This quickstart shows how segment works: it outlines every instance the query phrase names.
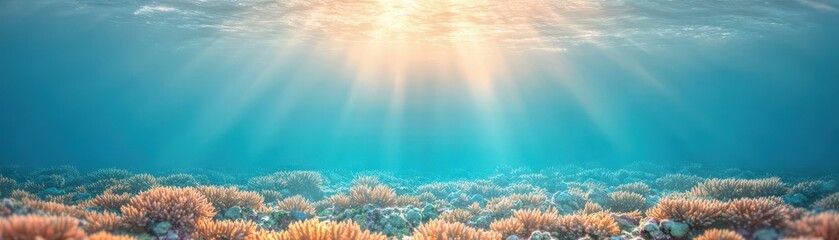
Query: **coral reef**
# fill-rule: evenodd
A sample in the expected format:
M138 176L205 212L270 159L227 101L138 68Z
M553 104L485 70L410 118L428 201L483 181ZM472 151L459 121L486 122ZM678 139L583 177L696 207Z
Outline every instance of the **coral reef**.
M27 173L19 169L0 175L0 239L29 239L39 236L45 239L323 239L498 239L511 240L532 239L756 239L803 238L837 239L839 196L835 176L753 178L766 175L735 169L705 171L693 165L682 166L678 172L644 172L646 168L661 168L640 164L631 169L567 167L532 170L524 168L500 168L494 171L454 176L401 175L382 171L354 172L339 170L322 171L281 171L270 173L243 173L234 175L201 169L181 169L156 173L136 173L121 169L102 169L84 173L70 166L58 166Z

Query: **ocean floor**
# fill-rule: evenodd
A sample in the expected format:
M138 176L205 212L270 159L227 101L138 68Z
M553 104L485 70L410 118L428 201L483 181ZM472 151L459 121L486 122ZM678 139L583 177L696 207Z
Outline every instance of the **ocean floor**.
M201 169L146 173L113 168L85 171L67 165L31 171L5 166L0 173L0 239L294 239L298 240L361 239L621 239L839 239L839 175L815 176L774 175L734 169L712 170L693 165L670 171L656 165L641 163L621 169L589 168L574 166L534 169L501 167L491 171L448 174L395 173L382 171L287 171L231 174Z

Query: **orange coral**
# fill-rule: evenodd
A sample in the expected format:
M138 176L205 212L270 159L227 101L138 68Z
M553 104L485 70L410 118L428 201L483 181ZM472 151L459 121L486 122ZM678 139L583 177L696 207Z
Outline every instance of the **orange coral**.
M633 183L623 184L616 187L615 190L619 192L628 192L635 193L639 194L643 196L649 195L652 191L650 187L646 184L642 182L635 182Z
M789 224L787 228L786 234L792 237L802 237L829 240L834 240L839 239L839 213L831 212L823 212L823 213L813 216L804 217L796 221Z
M25 199L30 199L37 200L38 198L36 195L26 191L22 190L13 190L11 194L10 193L11 198L16 199L21 201Z
M285 199L278 203L278 209L286 211L299 211L305 213L309 215L314 215L315 211L310 202L301 196L300 195L296 195Z
M701 235L695 238L695 240L746 240L741 236L732 230L718 229L711 229L706 231Z
M122 218L114 213L110 212L97 213L95 212L86 212L83 218L86 221L85 228L89 232L97 232L102 231L113 232L117 230L122 227Z
M129 203L121 208L123 215L123 220L130 229L137 231L148 231L152 223L166 221L170 223L174 229L179 229L190 231L194 228L199 221L211 218L214 214L214 210L212 206L201 193L192 188L159 187L155 187L141 193L131 198Z
M490 231L478 230L468 227L462 223L450 223L440 220L433 220L423 224L414 229L412 240L447 240L451 239L468 240L502 239L501 233Z
M283 195L280 191L272 190L261 190L260 193L263 197L265 203L275 202L281 200L283 196Z
M455 209L442 213L439 218L447 222L458 222L465 223L474 216L468 211L463 209Z
M641 195L637 193L631 192L625 192L621 191L608 194L610 199L609 205L611 210L619 212L629 212L637 210L644 210L646 207L646 199Z
M588 236L592 237L595 239L602 239L617 235L620 231L617 222L613 220L607 212L599 212L592 214L578 214L561 216L557 220L552 232L557 232L564 239L576 239Z
M516 235L527 238L533 232L537 230L541 230L543 231L552 229L559 217L555 211L542 212L536 209L528 209L526 210L520 210L514 211L511 218L509 218L519 222L521 226L521 230L515 233ZM497 231L505 232L509 231L509 226L516 226L519 224L513 224L506 222L503 222L496 225L498 227ZM490 229L497 230L492 228L493 223ZM510 221L508 220L501 220L504 221Z
M602 208L599 204L589 201L587 201L584 207L579 213L584 214L591 214L604 211L603 210Z
M510 198L506 197L500 197L498 198L493 198L489 200L485 207L485 210L489 211L492 215L498 217L507 216L513 208L515 203Z
M79 222L76 218L61 216L43 216L29 215L27 216L12 216L8 218L4 218L0 219L0 239L9 240L29 240L33 239L54 240L63 240L84 239L86 236L85 232L79 228Z
M261 207L264 200L262 196L252 191L243 191L239 190L235 187L202 186L197 188L198 191L202 193L218 212L223 212L234 206L245 207L256 209Z
M723 216L724 210L724 204L717 200L669 198L660 199L657 204L646 212L647 216L657 219L670 219L685 222L692 227L705 227L710 225L714 222L719 220Z
M386 236L361 229L358 224L351 221L322 223L315 219L295 222L289 225L288 230L281 232L258 231L255 235L253 239L282 240L360 240L387 240Z
M735 226L753 231L762 228L770 227L777 228L781 228L789 218L786 207L782 199L777 197L756 198L758 199L745 198L733 200L725 204L725 215L728 221L731 221Z
M109 233L105 232L99 232L92 235L87 239L90 240L134 240L135 238L129 236L119 235L113 235Z
M31 208L46 212L53 215L68 216L78 217L83 216L84 212L81 208L73 206L68 206L60 203L48 202L38 200L26 199L22 199L23 204Z
M81 204L83 206L94 206L103 208L107 210L116 212L124 205L128 203L131 197L128 193L118 194L114 194L107 190L106 192L91 199Z
M524 226L521 222L514 218L504 218L506 219L501 219L493 221L490 225L490 230L500 233L504 236L508 236L521 234L521 233L525 232Z
M723 200L727 199L764 197L769 196L778 196L782 195L787 191L784 185L779 178L753 179L754 180L727 178L729 179L709 179L692 188L690 192L695 196L710 197Z
M839 192L837 192L829 195L815 202L814 205L821 208L831 210L839 210Z
M254 222L232 221L221 221L203 220L198 223L194 234L196 238L207 240L231 240L252 238L255 233L257 226Z
M396 194L394 190L384 185L378 185L374 187L367 186L363 185L357 185L359 186L354 186L349 190L349 194L355 206L363 206L369 204L380 207L392 207L396 205Z
M419 198L414 196L408 195L400 195L395 199L396 205L397 206L402 206L400 207L409 206L413 206L418 207L420 206L420 202Z
M340 210L352 208L353 207L353 203L351 198L343 194L336 194L329 197L328 200L336 209L340 209Z

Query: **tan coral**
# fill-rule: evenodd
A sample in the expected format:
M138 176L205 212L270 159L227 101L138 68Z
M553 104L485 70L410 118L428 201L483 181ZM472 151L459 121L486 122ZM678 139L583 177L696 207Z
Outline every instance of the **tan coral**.
M441 219L447 222L456 222L467 223L473 216L473 214L466 210L462 209L454 209L445 212L440 215L440 219Z
M609 196L610 201L609 204L611 210L618 212L629 212L638 210L642 210L646 209L646 199L640 194L632 192L625 192L621 191L619 192L610 193Z
M692 227L706 227L722 218L724 211L724 204L720 201L716 200L673 198L663 198L652 208L648 209L646 213L648 217L659 219L670 219L685 222Z
M419 198L414 196L408 195L400 195L395 199L396 203L396 206L404 207L408 206L421 207Z
M839 192L837 192L829 195L815 202L814 205L821 208L830 210L834 210L839 211Z
M498 239L502 239L502 234L492 231L478 230L467 226L462 223L450 223L440 220L433 220L416 227L413 232L412 240L448 240L452 239L463 240L475 240Z
M27 199L23 199L22 203L28 207L42 211L48 213L52 215L65 216L81 217L85 212L80 208L75 206L70 206L59 203L49 202L37 200Z
M348 196L344 194L336 194L331 196L327 199L336 209L340 210L349 209L353 207L353 203L352 199Z
M615 188L616 191L621 192L629 192L639 194L643 196L647 196L647 195L651 194L652 191L650 187L646 184L642 182L633 182L635 183L630 183L619 185Z
M91 206L100 207L104 209L109 211L118 212L122 206L128 203L131 197L128 193L118 194L114 194L110 191L106 191L106 192L95 197L94 198L84 202L80 205L85 206Z
M328 222L326 223L320 222L316 219L310 219L308 220L295 222L289 225L287 231L278 232L258 231L252 239L283 240L386 240L387 236L361 229L359 225L351 221L335 222Z
M793 222L788 225L786 231L786 235L793 237L799 237L813 239L835 240L839 239L839 213L831 212L824 212L814 216L803 217L799 220Z
M518 210L514 211L509 219L519 222L521 224L510 224L507 219L495 220L498 221L502 221L498 224L494 225L498 228L492 228L493 224L490 225L492 230L508 233L511 227L521 226L521 230L515 233L518 236L526 238L533 232L537 230L548 231L552 229L559 218L559 215L553 210L543 212L536 209L527 209L525 210Z
M279 191L265 189L267 190L261 190L259 193L263 196L264 200L264 203L272 203L280 200L283 198L283 194Z
M789 218L786 207L782 199L777 197L766 197L762 198L746 198L736 199L725 203L725 215L727 220L731 222L736 226L740 228L752 231L763 228L769 227L778 229L782 228Z
M194 235L197 239L210 240L236 240L252 238L256 232L257 227L255 223L251 222L235 221L224 221L202 220L197 224Z
M88 240L133 240L136 238L130 237L132 236L119 235L114 235L107 232L99 232L89 236Z
M609 213L605 212L600 212L592 214L581 214L565 215L558 218L552 232L558 232L562 239L576 239L586 237L591 237L595 239L604 239L619 234L620 230L616 221L610 217Z
M244 208L249 208L256 209L261 207L264 200L262 196L255 192L251 191L243 191L239 190L235 187L202 186L197 188L197 190L202 193L218 212L223 212L232 207L237 206Z
M194 228L199 221L208 219L214 216L214 210L212 206L201 193L192 188L159 187L155 187L141 193L131 198L129 203L121 208L123 216L123 220L130 229L137 231L148 231L153 223L166 221L170 223L174 229L189 232Z
M694 240L746 240L742 236L731 230L723 229L709 229L711 230L706 230L703 234L695 238Z
M283 200L278 203L278 209L286 211L299 211L305 213L309 215L314 215L315 210L311 203L300 195L296 195L291 197L290 197Z
M29 240L33 239L52 240L80 240L86 238L86 234L79 226L79 221L75 218L63 216L44 216L28 215L26 216L12 216L8 218L0 218L0 239L9 240Z
M83 227L89 232L101 232L99 231L113 232L117 231L123 227L122 217L111 212L104 212L100 213L94 212L86 212L83 217L86 223Z
M394 190L386 186L382 185L378 185L374 187L361 185L357 186L353 186L349 191L349 195L352 200L354 205L358 207L363 206L369 204L379 207L392 207L396 205L396 194Z
M787 190L779 178L751 179L740 179L728 178L726 179L709 179L692 188L690 192L695 196L704 197L710 197L721 200L741 198L751 198L773 196L782 196Z

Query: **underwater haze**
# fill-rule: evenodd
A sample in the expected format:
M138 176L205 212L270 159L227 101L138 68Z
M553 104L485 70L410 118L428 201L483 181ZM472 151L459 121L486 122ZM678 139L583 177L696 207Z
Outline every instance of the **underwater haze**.
M574 165L621 166L640 161L668 167L692 164L773 172L836 172L839 168L839 114L836 94L839 89L839 30L839 2L815 0L763 1L615 1L398 0L348 1L244 0L110 1L88 0L45 1L5 0L0 6L0 162L32 168L69 165L87 169L113 167L132 169L205 168L222 169L330 169L334 168L443 171L449 169L491 169L501 165L535 167Z

